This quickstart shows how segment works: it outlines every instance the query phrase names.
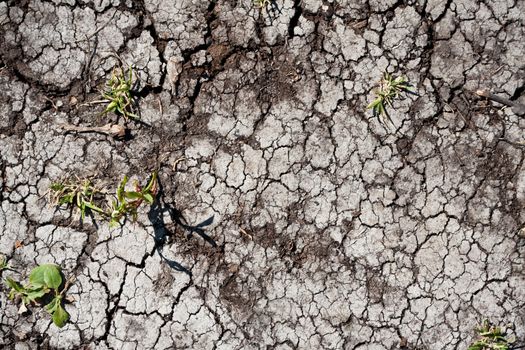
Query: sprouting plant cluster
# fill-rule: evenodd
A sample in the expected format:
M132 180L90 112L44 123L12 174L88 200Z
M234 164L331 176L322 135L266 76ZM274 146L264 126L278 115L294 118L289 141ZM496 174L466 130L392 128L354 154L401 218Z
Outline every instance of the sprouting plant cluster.
M106 187L95 184L92 178L81 178L76 176L54 182L49 186L48 197L50 203L55 206L76 207L80 213L80 220L84 222L86 215L99 216L110 222L110 227L120 226L127 217L135 221L138 215L138 210L142 204L153 204L158 190L157 173L153 172L148 182L143 187L136 181L128 187L129 178L125 175L114 192L110 192ZM10 277L5 278L5 284L10 288L8 298L20 305L19 314L25 313L30 306L41 306L50 314L54 324L59 327L63 327L69 319L69 315L64 306L64 295L68 288L71 280L64 281L61 268L53 264L43 264L34 268L30 273L28 283L22 283ZM103 100L92 102L88 104L107 103L106 107L102 114L113 113L121 115L126 119L139 119L138 115L133 113L133 70L131 66L126 70L119 68L115 68L102 93ZM101 132L117 138L125 137L125 128L110 123L102 127L80 127L72 125L61 125L65 131L87 132ZM0 256L0 273L8 269L12 270L5 257Z
M478 339L469 346L468 350L509 350L511 344L515 341L509 338L506 333L500 327L492 325L488 320L485 320L476 330L478 334Z
M374 116L380 116L378 117L386 116L392 124L392 121L387 110L387 106L392 107L393 100L398 97L401 92L411 92L410 85L405 77L401 76L395 78L390 74L385 72L381 80L380 80L378 88L374 90L376 97L367 107L367 109L372 109Z
M133 82L133 70L130 65L127 72L121 67L113 69L111 77L106 84L106 89L102 92L103 102L107 103L106 109L104 110L103 115L111 112L120 114L127 119L140 119L139 116L132 112L133 102L132 92Z
M115 227L120 225L123 219L130 217L135 222L138 214L138 209L143 203L152 204L157 193L157 173L153 172L148 183L142 188L137 181L134 182L132 191L127 189L128 178L126 175L118 186L114 194L108 198L109 191L94 185L90 179L81 179L53 182L50 187L50 201L53 205L58 206L65 205L70 207L75 206L80 212L81 221L84 221L86 213L98 214L109 221L110 227Z
M119 225L122 218L127 216L131 216L132 220L136 222L138 207L144 202L150 205L153 204L157 191L156 172L153 172L149 181L145 187L141 188L137 182L134 183L134 191L129 191L125 189L129 178L125 176L119 185L116 192L116 198L111 203L110 212L110 226L114 227Z
M86 105L103 104L107 105L100 115L105 115L109 113L114 113L122 116L127 120L131 119L136 120L140 119L139 115L133 112L135 101L132 92L134 84L133 79L133 69L130 65L126 71L122 65L113 69L111 76L105 85L104 89L100 91L103 99L86 103ZM127 136L126 128L118 124L110 123L103 126L80 126L68 124L60 124L61 128L67 132L76 132L80 133L89 132L101 133L111 136L116 139L123 139Z
M61 270L57 265L51 264L42 264L33 269L29 276L29 283L24 285L8 277L5 281L7 285L11 288L9 295L9 300L19 300L21 303L19 313L23 313L27 311L27 306L32 305L36 305L43 306L47 312L51 315L53 323L59 327L63 327L69 319L69 315L63 306L63 296L68 286L63 280Z
M75 181L69 180L61 181L52 183L50 187L50 200L52 204L56 206L65 205L76 205L80 212L82 222L85 218L86 211L89 210L103 214L104 210L94 204L95 195L101 195L101 190L94 186L90 179L81 179L76 177Z

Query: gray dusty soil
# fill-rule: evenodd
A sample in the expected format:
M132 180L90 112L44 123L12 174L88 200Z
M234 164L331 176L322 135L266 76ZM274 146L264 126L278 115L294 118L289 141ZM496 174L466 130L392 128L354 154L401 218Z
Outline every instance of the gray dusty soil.
M59 330L44 311L35 307L29 315L17 315L18 307L8 299L5 285L0 292L0 348L14 349L465 349L475 336L474 327L483 318L507 325L521 342L525 336L525 236L520 232L525 220L524 120L510 110L476 97L471 91L485 87L506 98L525 100L525 0L422 0L418 1L370 0L278 0L266 10L258 10L250 0L46 0L0 1L0 252L18 272L4 271L2 277L24 278L37 263L61 264L65 275L77 277L68 293L75 300L65 306L72 320ZM158 168L162 190L154 206L141 210L138 221L112 231L102 220L80 224L77 212L51 207L44 196L51 182L62 177L95 175L115 187L125 173L142 180ZM84 104L101 98L99 92L118 62L116 55L136 69L138 108L143 123L127 122L113 114L99 115L105 106ZM384 125L364 108L373 98L372 89L384 70L406 75L420 95L404 95L390 110L394 125ZM128 125L130 136L119 142L103 135L64 133L59 124L102 125L110 121Z

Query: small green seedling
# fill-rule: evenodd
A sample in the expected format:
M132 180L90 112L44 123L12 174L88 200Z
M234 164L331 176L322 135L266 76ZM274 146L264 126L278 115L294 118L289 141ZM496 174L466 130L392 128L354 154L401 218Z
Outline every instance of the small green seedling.
M119 185L116 192L116 199L111 202L110 207L110 227L118 227L122 218L130 215L133 221L136 221L138 213L137 212L138 207L144 202L148 203L149 205L153 204L157 191L157 173L153 172L150 180L147 185L142 189L136 181L134 184L135 191L126 191L126 186L129 178L125 176Z
M31 271L29 278L29 283L24 286L10 278L6 278L6 283L11 289L9 295L10 300L17 298L21 299L22 303L20 307L19 313L24 313L27 309L27 305L40 305L44 306L47 312L51 314L53 323L60 328L64 326L69 319L69 315L63 306L63 295L68 286L66 282L64 286L60 267L53 264L44 264L38 266Z
M386 104L391 108L393 100L398 96L400 92L411 92L410 85L405 77L401 76L395 78L390 74L385 72L380 82L378 88L374 90L376 97L374 101L367 106L367 109L373 109L373 116L386 116L392 124L391 119L386 108Z
M468 350L509 350L511 345L515 340L509 340L506 333L499 327L494 326L490 324L488 320L485 320L476 330L478 333L478 339L473 343L469 346Z
M55 205L72 205L79 208L82 222L88 209L93 213L97 213L106 219L109 219L110 227L115 227L120 225L121 221L124 217L131 216L132 220L136 221L138 214L138 208L143 203L153 204L157 191L157 173L153 172L150 180L147 185L143 188L136 182L134 184L134 191L126 190L126 186L129 178L125 176L117 188L114 199L109 201L106 210L102 209L100 205L94 204L102 202L103 195L108 193L107 190L97 188L89 179L83 180L58 182L53 183L50 187L50 202Z
M101 193L103 193L92 184L91 180L87 179L82 180L77 177L76 181L61 181L52 183L50 187L50 201L54 206L67 205L72 205L77 206L80 211L81 221L84 221L87 210L89 210L103 214L104 210L94 204L94 196Z
M106 82L106 90L102 94L104 100L107 104L106 108L103 113L104 114L112 112L117 113L123 116L127 119L140 119L138 115L134 114L131 110L133 106L133 98L131 92L133 84L133 70L130 65L126 74L123 68L116 68L113 70L111 78Z

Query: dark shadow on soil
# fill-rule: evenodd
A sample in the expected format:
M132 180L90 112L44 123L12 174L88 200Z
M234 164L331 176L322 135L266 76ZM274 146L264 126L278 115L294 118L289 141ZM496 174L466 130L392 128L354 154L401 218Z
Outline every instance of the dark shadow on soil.
M279 14L282 14L281 7L280 9L279 5L276 0L271 0L268 2L270 3L266 5L266 9L273 17L272 22L273 24L273 19L276 19Z
M214 219L214 215L197 225L189 225L183 216L182 213L164 200L164 195L160 181L158 179L158 192L157 199L151 207L149 212L148 217L153 226L154 232L155 248L162 260L168 264L174 270L186 273L190 276L192 276L191 270L178 262L167 258L163 253L163 247L168 242L168 238L173 234L168 228L164 218L167 212L173 224L173 223L187 231L188 236L191 237L195 233L198 235L213 247L217 247L217 243L205 232L204 227L211 225Z
M280 14L282 14L281 7L280 9L279 5L276 0L269 0L264 3L262 7L259 8L260 11L266 11L268 15L268 17L270 21L270 25L273 25L274 20L277 19Z

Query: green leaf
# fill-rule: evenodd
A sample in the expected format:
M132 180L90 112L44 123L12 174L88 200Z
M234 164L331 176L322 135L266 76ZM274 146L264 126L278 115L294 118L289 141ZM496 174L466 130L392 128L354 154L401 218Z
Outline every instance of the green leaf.
M127 184L128 178L127 176L124 176L123 180L122 180L117 189L117 197L119 202L125 201L124 200L124 192L126 184Z
M80 207L81 215L81 221L83 222L85 218L85 208L86 208L84 200L82 200L81 203Z
M70 194L62 196L59 200L59 205L61 205L71 203L73 202L73 195L71 194Z
M110 222L109 223L110 228L116 228L120 226L120 221L116 218L111 218Z
M128 191L124 193L124 196L128 199L132 200L143 199L143 194L138 192L132 191Z
M61 300L61 298L59 297L54 297L45 307L46 311L52 314L56 311L57 307L60 306Z
M156 182L157 174L156 170L155 172L152 173L151 178L149 182L145 188L144 187L143 193L148 192L150 192Z
M62 282L62 279L59 267L53 264L43 264L33 269L29 277L30 284L35 287L42 286L58 290Z
M408 90L412 87L406 82L402 82L404 83L401 83L397 85L396 86L397 89L401 89L404 90L408 89Z
M129 113L128 111L127 116L133 119L135 119L139 120L141 118L137 115L132 113Z
M407 81L404 76L400 76L393 80L394 85L395 84L401 84Z
M60 191L64 189L64 185L60 183L53 183L50 185L50 189L54 191Z
M104 213L104 210L102 209L90 202L84 202L85 206L92 210L93 210L100 213Z
M33 300L32 300L28 297L24 295L22 295L22 301L24 305L30 304Z
M47 289L43 287L37 287L39 288L29 289L31 290L26 290L26 294L27 298L31 301L35 301L37 299L44 297L44 295L48 293L48 289Z
M127 205L127 203L128 202L124 201L120 203L117 208L113 211L112 216L115 217L119 218L122 217L125 213Z
M78 193L76 195L76 201L77 207L81 208L81 195L82 194Z
M5 257L0 257L0 272L5 269L8 269L9 267L9 266Z
M382 115L384 112L384 107L383 103L381 103L376 106L376 112L378 115Z
M468 350L482 350L484 347L484 345L479 343L480 342L476 342L476 343L469 346Z
M69 315L65 309L61 306L60 302L58 302L57 306L53 314L52 319L54 323L57 327L61 328L65 325L69 318Z
M117 106L118 104L116 100L114 100L110 102L106 108L106 111L110 111L114 110Z
M154 198L150 193L146 193L143 195L144 201L145 199L148 203L149 204L153 204L154 200Z
M8 277L7 277L5 281L7 285L15 291L19 293L23 293L25 290L25 288L19 283Z
M380 98L375 99L372 103L370 103L367 107L367 109L370 109L377 108L375 107L382 103L382 99Z

